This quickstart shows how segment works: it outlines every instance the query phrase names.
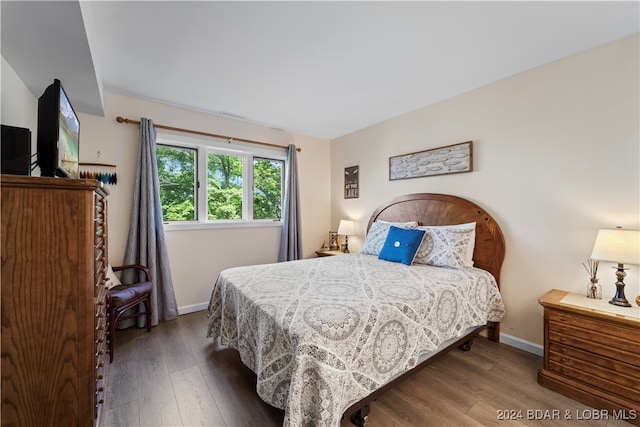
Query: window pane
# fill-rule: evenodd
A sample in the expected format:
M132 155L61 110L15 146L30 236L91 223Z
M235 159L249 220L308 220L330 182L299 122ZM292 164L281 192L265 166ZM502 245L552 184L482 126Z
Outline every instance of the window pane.
M183 148L158 145L156 152L160 185L160 194L164 221L180 221L195 220L196 180L195 170L196 156L196 150Z
M216 154L208 154L208 219L242 219L243 199L243 174L242 157Z
M282 173L284 161L278 160L258 158L254 158L253 173L254 180L253 193L253 219L281 219L282 190Z

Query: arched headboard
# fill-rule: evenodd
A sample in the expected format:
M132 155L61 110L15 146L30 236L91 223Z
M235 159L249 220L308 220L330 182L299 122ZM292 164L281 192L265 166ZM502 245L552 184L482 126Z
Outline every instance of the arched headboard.
M456 196L451 195L428 193L415 193L396 197L390 201L378 207L371 216L367 228L367 232L375 220L381 220L399 222L416 221L421 225L433 226L458 224L476 222L476 238L473 258L475 266L490 272L500 285L500 272L505 253L505 244L502 232L496 221L482 208L473 202Z

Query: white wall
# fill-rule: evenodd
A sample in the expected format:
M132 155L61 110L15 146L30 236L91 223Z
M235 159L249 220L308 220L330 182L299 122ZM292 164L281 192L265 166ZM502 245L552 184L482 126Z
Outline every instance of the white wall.
M500 224L506 239L506 255L501 281L507 313L502 332L533 343L543 343L542 310L537 303L538 297L553 288L576 292L585 292L588 277L581 264L589 258L598 228L621 226L636 229L640 227L639 166L639 39L637 35L560 60L334 140L331 145L332 223L336 225L340 218L353 218L359 223L359 238L350 238L350 247L356 250L361 247L368 218L378 205L398 195L416 192L449 193L467 198L484 207ZM473 140L473 172L396 181L388 181L388 157L461 142ZM342 194L344 166L360 165L360 199L344 200ZM602 264L600 275L606 297L613 297L615 277L610 264ZM631 266L626 282L627 297L632 301L639 292L638 266Z
M37 99L30 91L8 63L2 57L0 70L1 76L1 101L0 120L2 124L30 129L32 133L32 154L36 154L37 128L37 110L38 106Z

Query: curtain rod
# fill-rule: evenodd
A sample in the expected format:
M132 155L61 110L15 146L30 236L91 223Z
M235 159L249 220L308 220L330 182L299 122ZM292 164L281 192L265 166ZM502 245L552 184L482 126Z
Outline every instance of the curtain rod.
M258 141L240 138L238 138L222 135L193 130L175 127L157 124L154 123L154 127L169 130L205 136L227 139L230 144L233 141L237 141L260 145L273 147L286 149L286 146ZM119 123L135 124L139 125L141 121L133 120L119 116L115 119ZM301 152L301 148L296 148L297 152Z

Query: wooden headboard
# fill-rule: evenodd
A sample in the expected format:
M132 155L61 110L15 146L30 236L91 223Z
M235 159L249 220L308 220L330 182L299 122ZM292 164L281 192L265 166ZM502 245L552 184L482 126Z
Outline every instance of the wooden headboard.
M505 244L502 232L498 224L483 208L468 200L455 196L442 194L424 193L416 193L396 197L390 201L378 207L372 215L367 226L367 232L375 220L381 220L399 222L416 221L421 225L449 225L476 222L476 239L473 257L474 261L474 266L490 272L500 284L500 272L505 253Z

